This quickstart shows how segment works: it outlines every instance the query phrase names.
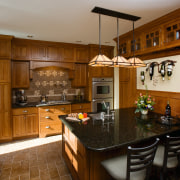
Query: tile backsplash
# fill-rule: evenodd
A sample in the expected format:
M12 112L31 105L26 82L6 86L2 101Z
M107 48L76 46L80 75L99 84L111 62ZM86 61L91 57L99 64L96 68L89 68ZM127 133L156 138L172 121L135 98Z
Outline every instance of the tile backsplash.
M39 70L33 70L33 78L30 82L30 87L27 89L25 89L25 95L27 96L28 102L35 102L40 101L40 99L41 95L45 95L48 96L48 100L61 100L61 96L63 92L66 94L67 100L73 100L74 95L76 95L80 92L83 97L84 93L84 89L83 88L79 89L72 88L71 86L71 82L69 79L68 75L68 71L63 69L43 69ZM13 89L12 94L13 92L13 102L15 102L15 93L17 90L18 89Z

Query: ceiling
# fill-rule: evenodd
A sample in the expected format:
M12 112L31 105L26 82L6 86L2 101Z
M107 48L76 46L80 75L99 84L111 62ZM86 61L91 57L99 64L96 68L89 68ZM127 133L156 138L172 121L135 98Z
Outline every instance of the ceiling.
M90 12L96 6L129 14L142 17L135 24L135 28L140 26L166 14L180 7L180 0L0 0L0 34L12 35L16 37L25 38L29 35L34 36L30 39L64 42L86 44L98 44L99 33L98 32L98 14ZM103 15L101 17L101 43L105 45L116 45L112 38L115 38L117 33L116 31L117 23L116 18ZM119 19L119 33L120 35L132 30L132 22L130 21Z

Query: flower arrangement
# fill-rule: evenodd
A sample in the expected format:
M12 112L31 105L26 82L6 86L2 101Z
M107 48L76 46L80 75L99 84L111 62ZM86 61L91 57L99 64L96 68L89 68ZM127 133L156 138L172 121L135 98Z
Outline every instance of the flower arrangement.
M135 100L135 104L137 108L136 107L135 113L140 112L142 112L144 110L154 110L153 104L154 106L155 102L155 99L153 98L149 95L148 94L147 92L146 95L142 95L142 94L141 92L138 98L136 102Z

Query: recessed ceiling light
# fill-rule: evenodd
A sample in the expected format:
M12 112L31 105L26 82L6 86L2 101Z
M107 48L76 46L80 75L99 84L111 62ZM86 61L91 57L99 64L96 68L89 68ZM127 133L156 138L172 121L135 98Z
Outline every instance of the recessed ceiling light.
M33 35L27 35L28 38L33 38Z
M78 43L79 43L83 42L80 40L75 41Z

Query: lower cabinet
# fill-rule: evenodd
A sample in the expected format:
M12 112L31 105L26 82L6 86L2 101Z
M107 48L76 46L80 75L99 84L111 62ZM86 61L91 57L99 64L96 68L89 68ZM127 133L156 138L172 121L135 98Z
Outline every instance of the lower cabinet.
M39 130L38 113L37 108L19 108L17 109L13 109L13 138L29 136L36 135L38 136Z
M81 180L85 180L85 179L89 178L89 176L86 165L86 152L84 147L80 142L74 135L67 127L63 125L64 130L63 133L63 153L63 157L65 157L66 162L69 169L70 169L71 173L73 173L73 177L77 177L75 179Z
M71 107L70 105L57 105L55 106L51 106L41 107L37 108L39 109L39 125L40 123L39 130L39 137L44 137L56 134L61 134L62 132L62 124L58 117L59 115L63 115L68 114L70 113Z
M72 104L71 107L71 112L74 113L87 112L91 112L91 103L80 103L76 104Z

